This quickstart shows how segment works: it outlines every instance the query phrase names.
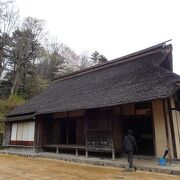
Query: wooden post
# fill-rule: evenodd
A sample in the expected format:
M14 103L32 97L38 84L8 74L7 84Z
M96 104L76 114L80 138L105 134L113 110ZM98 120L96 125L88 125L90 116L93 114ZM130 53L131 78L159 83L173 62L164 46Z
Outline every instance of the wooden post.
M115 160L115 151L113 146L112 153L112 160Z
M78 149L76 147L76 156L78 156Z
M88 158L88 151L86 147L86 158Z
M87 139L87 130L86 132L86 158L88 158L88 152Z
M59 149L57 145L56 150L56 154L59 154Z

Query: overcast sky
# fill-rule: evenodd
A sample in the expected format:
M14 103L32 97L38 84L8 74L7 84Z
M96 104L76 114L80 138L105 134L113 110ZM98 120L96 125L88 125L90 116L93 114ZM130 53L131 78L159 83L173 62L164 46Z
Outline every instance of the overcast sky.
M46 20L49 32L60 41L66 44L78 53L85 51L92 52L96 50L103 54L109 59L116 58L148 47L165 41L172 38L174 65L174 71L180 75L180 0L16 0L16 4L20 10L20 16L25 17L30 16L40 18Z

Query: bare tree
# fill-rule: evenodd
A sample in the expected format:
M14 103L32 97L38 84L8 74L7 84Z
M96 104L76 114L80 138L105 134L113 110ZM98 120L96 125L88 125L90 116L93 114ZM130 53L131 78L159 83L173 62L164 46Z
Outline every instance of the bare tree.
M22 24L22 30L29 30L35 35L36 41L40 42L43 38L45 38L46 33L45 28L45 21L43 19L39 19L30 17L27 17Z
M9 49L9 40L11 35L13 31L16 27L18 21L19 15L18 11L15 7L14 5L14 1L7 1L0 0L0 78L1 78L3 73L6 69L7 65L7 60Z
M13 0L11 1L3 1L1 0L0 3L0 26L1 34L8 34L8 35L12 33L12 32L16 27L19 17L19 12L15 7L14 2Z
M61 71L65 68L65 59L61 54L61 44L60 44L56 41L53 42L49 44L46 44L46 46L43 57L41 57L39 63L37 64L38 68L38 70L41 76L46 79L50 81L58 76Z
M87 52L84 52L80 54L79 57L78 69L81 69L79 70L92 66L93 64L93 62L90 57L89 57Z
M32 67L31 66L35 61L41 53L41 46L39 38L41 35L43 27L43 25L36 20L34 21L32 20L32 18L30 22L28 17L23 23L23 25L21 29L17 29L13 34L11 41L12 42L11 47L9 62L9 64L13 67L13 71L12 82L13 83L10 94L14 94L16 92L16 88L21 75L22 74L26 71L28 67ZM34 26L33 27L33 22L34 22Z

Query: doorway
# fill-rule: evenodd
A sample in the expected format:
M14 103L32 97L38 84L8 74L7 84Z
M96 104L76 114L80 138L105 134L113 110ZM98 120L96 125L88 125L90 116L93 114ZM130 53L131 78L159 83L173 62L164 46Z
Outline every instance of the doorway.
M152 119L150 116L131 116L123 118L123 125L125 132L126 133L123 135L127 134L128 129L131 129L133 132L133 134L136 139L137 144L138 148L138 152L137 152L134 154L141 155L150 156L154 156L154 141Z
M61 144L76 144L76 120L74 119L62 119L61 122L61 129L60 127L61 134L60 132L61 136Z

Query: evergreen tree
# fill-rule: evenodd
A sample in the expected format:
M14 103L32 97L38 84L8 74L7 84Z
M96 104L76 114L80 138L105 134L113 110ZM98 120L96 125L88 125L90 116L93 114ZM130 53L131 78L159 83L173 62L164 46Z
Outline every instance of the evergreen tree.
M99 62L99 56L100 56L99 52L95 51L96 52L92 53L91 58L93 60L94 64L100 63Z
M100 55L98 61L100 62L98 63L103 63L108 61L106 57L104 55Z
M107 62L107 58L103 55L96 51L95 52L91 54L91 60L93 60L94 64L100 64L106 62Z

